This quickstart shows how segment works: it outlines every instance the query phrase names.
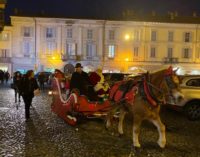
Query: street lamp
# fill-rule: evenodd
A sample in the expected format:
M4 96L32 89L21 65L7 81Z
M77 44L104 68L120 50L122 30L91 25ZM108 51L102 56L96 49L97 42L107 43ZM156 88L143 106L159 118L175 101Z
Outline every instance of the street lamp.
M130 38L130 35L128 34L125 35L125 39L127 42Z

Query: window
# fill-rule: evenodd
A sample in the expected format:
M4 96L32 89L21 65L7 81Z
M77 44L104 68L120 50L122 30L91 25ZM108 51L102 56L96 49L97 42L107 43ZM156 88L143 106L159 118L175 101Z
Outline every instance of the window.
M156 41L157 39L157 32L156 31L152 31L151 34L151 41Z
M88 43L86 49L86 53L87 57L91 57L96 56L96 45L91 43Z
M190 54L191 50L188 48L184 48L183 51L183 58L187 58L186 59L190 58Z
M0 36L0 40L3 41L8 41L9 39L9 34L7 33L1 33Z
M138 57L139 49L138 47L134 47L134 52L133 56L136 57Z
M167 56L168 58L172 58L173 56L173 48L169 47L168 49Z
M32 28L30 27L23 27L23 37L31 37L32 35Z
M56 49L56 43L54 42L47 42L46 49L46 54L48 55L52 55L53 53Z
M156 56L156 48L155 47L151 47L150 56L151 58L155 58Z
M72 29L70 28L71 29L67 29L67 38L70 38L71 40L72 36Z
M200 79L193 79L189 80L186 84L188 86L200 87Z
M109 30L109 40L114 40L115 38L115 31L113 30Z
M137 29L134 33L134 41L139 41L140 39L140 33Z
M4 58L8 57L8 49L0 49L0 57Z
M76 54L76 44L74 43L67 43L66 46L66 54L71 56L75 56Z
M23 42L23 51L24 57L30 57L31 49L31 42L27 41Z
M54 38L55 36L55 28L46 28L46 38Z
M191 33L190 32L186 32L184 35L184 42L191 42Z
M93 30L89 29L87 32L87 39L92 39L93 37Z
M174 34L171 30L169 33L168 31L168 42L173 42L174 38Z
M115 45L109 45L108 48L108 57L110 58L114 58L115 54Z

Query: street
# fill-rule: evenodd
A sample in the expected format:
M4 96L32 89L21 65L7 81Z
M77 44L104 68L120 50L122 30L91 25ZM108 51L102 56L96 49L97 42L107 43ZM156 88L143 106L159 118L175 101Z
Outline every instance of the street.
M24 105L23 101L19 103L15 103L13 89L9 88L9 85L0 85L0 157L127 157L131 155L132 137L131 115L127 115L124 128L125 134L123 137L118 137L116 129L116 123L112 131L106 131L103 120L94 119L84 120L81 123L74 127L70 126L61 119L55 114L51 112L51 97L47 95L47 89L41 92L41 95L34 98L32 106L30 110L31 115L31 120L25 122L24 109ZM155 127L151 124L147 122L143 123L140 135L141 150L134 156L145 157L200 157L200 121L189 121L183 114L164 108L161 110L161 118L166 126L166 134L167 144L165 149L161 150L157 144L158 133Z

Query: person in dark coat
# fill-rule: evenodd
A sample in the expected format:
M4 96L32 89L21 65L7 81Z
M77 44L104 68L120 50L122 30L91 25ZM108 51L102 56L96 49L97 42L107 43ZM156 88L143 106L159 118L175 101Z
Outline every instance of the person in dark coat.
M17 98L18 96L18 101L21 102L20 98L21 96L21 94L19 90L21 84L21 80L22 76L20 72L18 71L17 70L14 74L13 79L13 83L15 95L15 102L17 102Z
M75 71L72 75L70 85L70 91L75 88L79 90L81 95L87 95L88 93L88 87L91 85L88 74L81 69L83 68L82 65L79 63L77 63L75 67Z
M20 90L23 100L25 104L25 118L28 119L30 118L30 108L32 101L32 100L34 96L34 91L39 89L39 87L35 78L34 79L34 74L33 70L28 70L26 74L22 79L20 87Z

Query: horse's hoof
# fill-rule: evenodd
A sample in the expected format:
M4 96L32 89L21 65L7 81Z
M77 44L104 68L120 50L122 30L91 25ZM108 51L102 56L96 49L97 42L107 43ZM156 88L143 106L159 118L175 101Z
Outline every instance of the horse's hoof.
M124 134L122 133L118 133L118 137L120 137L120 138L124 136Z
M134 153L138 153L142 150L141 149L140 147L132 146L132 150Z

